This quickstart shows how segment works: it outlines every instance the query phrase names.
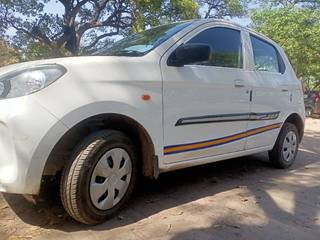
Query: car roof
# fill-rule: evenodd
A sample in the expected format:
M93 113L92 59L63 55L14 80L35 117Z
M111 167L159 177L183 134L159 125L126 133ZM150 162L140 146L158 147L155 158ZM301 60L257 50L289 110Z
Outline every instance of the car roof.
M206 19L195 19L190 21L201 23L208 23L212 22L217 23L224 23L229 25L233 25L240 28L246 28L242 26L231 21L222 19L210 18Z
M252 33L257 36L272 43L273 44L277 45L277 43L273 41L273 40L262 34L248 27L243 26L239 24L233 22L229 20L219 19L213 18L210 18L206 19L196 19L190 20L190 22L195 23L196 23L199 25L207 23L214 23L224 25L228 25L232 27L233 26L242 30Z

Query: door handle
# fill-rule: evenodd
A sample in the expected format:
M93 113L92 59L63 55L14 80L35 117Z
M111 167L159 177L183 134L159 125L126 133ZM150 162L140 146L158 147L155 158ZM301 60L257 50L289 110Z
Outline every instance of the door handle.
M234 86L238 88L243 87L245 87L245 81L240 79L236 79L235 81L234 79Z
M281 86L280 84L281 92L289 92L290 90L289 91L290 88L291 87L285 84L282 84Z

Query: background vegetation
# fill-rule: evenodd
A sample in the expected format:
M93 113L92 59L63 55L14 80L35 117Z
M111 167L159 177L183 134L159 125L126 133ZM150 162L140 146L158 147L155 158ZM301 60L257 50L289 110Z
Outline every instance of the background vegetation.
M89 54L100 46L108 44L113 41L134 32L140 31L153 26L169 22L197 18L223 18L232 19L242 17L249 20L249 26L264 34L277 42L283 47L292 63L299 78L306 83L309 89L320 88L320 0L301 1L297 0L274 0L270 1L238 0L108 0L0 0L0 66L22 61L33 60L47 58Z

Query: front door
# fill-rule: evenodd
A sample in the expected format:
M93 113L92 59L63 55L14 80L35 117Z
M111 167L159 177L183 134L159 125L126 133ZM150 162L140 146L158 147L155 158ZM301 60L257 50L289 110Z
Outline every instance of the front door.
M249 76L243 68L243 52L241 31L225 27L207 27L192 33L182 44L207 44L211 46L211 56L209 61L181 67L167 66L167 59L176 46L163 57L161 64L163 79L164 131L164 157L165 163L170 163L214 156L244 150L245 146L245 132L247 128L247 123L250 101L250 85L247 77Z

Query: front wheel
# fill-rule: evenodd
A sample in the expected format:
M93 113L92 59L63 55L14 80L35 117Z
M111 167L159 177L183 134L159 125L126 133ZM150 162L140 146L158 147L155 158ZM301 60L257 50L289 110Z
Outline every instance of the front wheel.
M284 169L290 167L293 163L295 160L298 151L299 141L299 135L296 126L290 123L284 123L274 147L269 153L269 157L271 164L277 168L279 168Z
M64 169L60 189L60 193L63 205L67 212L76 220L85 224L92 225L100 223L116 214L123 206L127 201L132 193L136 183L138 174L135 148L132 142L127 136L120 132L112 130L105 130L94 133L89 136L77 147L69 165Z

